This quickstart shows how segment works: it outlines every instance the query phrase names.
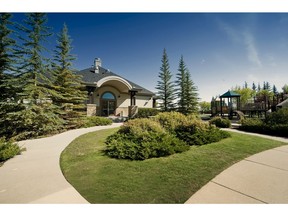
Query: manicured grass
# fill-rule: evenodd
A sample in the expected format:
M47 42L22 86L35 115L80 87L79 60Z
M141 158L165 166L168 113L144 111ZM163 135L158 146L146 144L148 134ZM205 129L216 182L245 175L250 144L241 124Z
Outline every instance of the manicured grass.
M81 136L73 141L63 152L61 156L61 167L64 174L67 179L79 192L79 193L91 203L183 203L194 193L221 172L233 164L253 154L272 148L284 145L284 143L253 136L231 133L232 137L219 142L197 147L193 146L189 151L183 153L161 158L155 158L142 161L135 161L112 159L104 155L103 151L105 138L116 131L118 129L110 129L89 133Z

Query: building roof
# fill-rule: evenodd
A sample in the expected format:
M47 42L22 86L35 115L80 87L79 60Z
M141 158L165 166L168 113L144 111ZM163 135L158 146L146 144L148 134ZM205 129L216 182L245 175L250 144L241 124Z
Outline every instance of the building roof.
M95 69L96 68L92 67L79 71L78 71L75 73L82 76L82 78L83 82L88 86L97 86L97 82L106 77L113 76L119 77L123 79L129 83L132 87L132 90L134 90L138 91L138 94L141 95L155 95L154 93L137 84L126 79L100 66L98 66L98 70L100 70L96 73L95 74Z
M228 91L219 97L222 98L227 98L236 97L240 97L241 95L235 92L228 90L230 91Z
M276 106L278 107L288 107L288 99L287 99L283 101Z

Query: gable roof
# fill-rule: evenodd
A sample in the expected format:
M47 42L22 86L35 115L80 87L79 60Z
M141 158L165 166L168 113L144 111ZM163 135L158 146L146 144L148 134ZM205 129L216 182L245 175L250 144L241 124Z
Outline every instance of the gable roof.
M225 98L236 97L240 97L241 95L235 92L231 91L227 91L227 92L220 96L220 98Z
M288 107L288 99L287 99L283 101L276 106L278 107Z
M106 77L113 76L119 77L125 80L131 85L133 89L135 89L139 91L138 94L141 95L155 95L154 93L137 84L126 79L116 74L111 71L104 68L98 65L99 71L98 73L95 73L95 71L94 67L92 67L79 71L78 71L75 73L82 76L82 79L85 85L90 86L96 86L98 81Z

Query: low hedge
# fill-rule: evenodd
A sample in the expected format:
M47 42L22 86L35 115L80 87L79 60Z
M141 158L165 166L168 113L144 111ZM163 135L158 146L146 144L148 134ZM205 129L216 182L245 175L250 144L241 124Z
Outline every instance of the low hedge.
M288 124L272 124L268 122L267 124L265 120L263 121L259 119L246 119L241 121L242 124L239 129L245 131L249 132L265 134L275 136L288 137Z
M86 128L88 127L99 126L110 125L114 122L111 119L103 117L97 116L88 116L83 119L84 125L82 126Z
M138 112L135 117L136 118L148 118L152 116L156 116L160 111L154 108L138 108Z
M223 128L230 128L231 126L231 121L228 119L219 117L215 117L213 118L208 122L212 125L215 125L216 127Z

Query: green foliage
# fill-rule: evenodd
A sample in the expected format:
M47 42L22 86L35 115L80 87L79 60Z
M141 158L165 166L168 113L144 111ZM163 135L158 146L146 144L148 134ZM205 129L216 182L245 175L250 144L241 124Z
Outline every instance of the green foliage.
M164 130L158 122L147 119L135 119L127 122L122 126L118 132L108 137L106 141L106 154L112 157L124 159L140 160L144 160L149 158L156 157L167 156L176 153L178 153L189 150L189 146Z
M136 116L134 117L137 118L147 118L152 116L156 116L160 111L154 108L138 108L138 112Z
M186 142L187 144L192 145L202 145L220 141L220 140L225 138L230 137L229 133L220 130L213 125L210 125L203 121L195 118L196 119L191 120L186 124L180 125L175 129L176 135L178 138Z
M288 125L287 121L288 117L288 109L282 108L276 112L272 113L269 115L267 117L264 121L257 119L245 119L241 121L242 124L240 128L242 130L252 132L265 134L277 136L288 137Z
M179 126L183 125L188 123L188 116L187 118L184 114L177 112L162 112L164 113L160 113L152 120L158 121L163 128L167 131L171 133L175 133L175 129ZM189 118L193 118L191 115Z
M9 137L14 137L16 140L25 139L56 133L63 130L63 122L57 115L53 113L53 105L49 103L42 103L38 105L28 105L21 110L21 111L9 113L6 117L7 121L11 121L9 126L12 133Z
M15 95L14 86L12 81L14 77L11 73L14 69L13 64L15 64L15 41L12 37L12 31L9 27L14 25L14 23L10 20L12 16L11 14L7 13L0 13L0 102L4 102L11 98L15 97Z
M19 154L26 149L21 148L15 143L11 140L6 141L4 137L3 137L1 138L0 139L0 162L2 162L14 157L14 156Z
M206 113L210 113L211 111L211 103L209 102L203 101L199 103L200 111L202 114Z
M267 115L266 120L265 118L265 123L269 125L282 124L288 124L288 108L283 108L278 110L276 111L278 112L269 113L271 114Z
M84 127L88 127L99 126L110 125L114 122L111 119L103 117L97 116L88 116L90 117L86 117L82 120L84 120Z
M70 36L68 34L68 29L65 23L61 32L58 36L57 44L55 52L54 61L52 69L52 88L53 92L51 95L54 104L57 106L60 117L65 120L65 124L68 129L79 127L79 119L85 115L84 110L85 107L84 102L87 97L87 91L86 93L85 88L81 83L81 77L75 74L71 67L72 66L72 62L76 58L70 53L72 49Z
M229 119L219 117L216 117L212 118L209 122L212 126L212 124L216 126L216 127L223 128L229 128L231 127L231 123Z
M162 61L162 66L160 67L160 71L158 76L160 79L157 83L156 89L158 90L157 96L158 96L160 100L159 103L161 110L165 111L169 111L175 107L174 103L175 95L174 90L174 86L171 80L172 76L172 75L169 69L169 62L168 57L166 51L166 49L164 49L162 58L161 63Z
M177 95L179 99L178 104L178 111L184 114L197 113L198 111L198 92L197 88L194 83L191 79L191 76L187 68L183 59L182 55L179 62L176 84L176 85L180 87L177 89Z

